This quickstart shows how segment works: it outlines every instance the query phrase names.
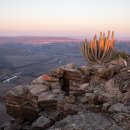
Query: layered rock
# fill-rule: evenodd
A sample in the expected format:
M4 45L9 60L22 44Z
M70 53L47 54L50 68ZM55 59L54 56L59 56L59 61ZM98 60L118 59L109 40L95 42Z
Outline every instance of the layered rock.
M13 117L17 120L19 118L23 120L23 124L22 123L21 129L25 129L25 126L30 129L36 130L39 129L43 130L46 129L51 130L56 129L63 130L67 130L73 129L77 130L88 129L106 129L113 130L111 129L125 130L130 129L130 110L129 105L130 101L129 90L129 69L123 61L122 59L118 61L114 61L111 63L102 65L82 66L78 68L72 63L64 66L59 67L47 74L44 74L36 79L33 80L30 85L20 85L15 87L6 94L5 99L7 113ZM26 121L30 122L30 125L24 125ZM98 112L100 114L94 114ZM64 122L66 124L63 126Z

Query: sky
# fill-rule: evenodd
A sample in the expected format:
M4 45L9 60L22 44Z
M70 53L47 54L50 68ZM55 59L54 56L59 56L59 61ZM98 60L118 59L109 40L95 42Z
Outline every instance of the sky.
M126 38L130 37L130 0L0 0L0 36L4 36L25 35L31 35L54 36L61 36L80 37L91 36L96 33L99 33L100 31L107 32L108 30L115 31L116 36L119 37L126 37Z

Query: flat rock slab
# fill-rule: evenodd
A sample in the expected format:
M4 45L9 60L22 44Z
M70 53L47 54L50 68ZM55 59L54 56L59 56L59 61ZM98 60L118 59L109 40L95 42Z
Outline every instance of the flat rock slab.
M70 115L68 116L64 119L63 120L56 123L55 124L55 125L48 129L46 130L106 130L104 129L109 130L124 130L119 126L112 120L108 119L102 115L101 114L89 113L81 113L81 114L70 116Z
M49 87L45 85L35 85L35 87L28 92L31 93L33 95L37 95L41 93L42 92L50 90L49 89Z

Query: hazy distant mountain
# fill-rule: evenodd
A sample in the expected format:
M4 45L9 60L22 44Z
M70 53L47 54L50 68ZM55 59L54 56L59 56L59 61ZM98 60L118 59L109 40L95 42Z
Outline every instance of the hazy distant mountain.
M81 41L80 39L76 39L67 37L55 37L47 36L49 37L35 36L16 36L12 37L0 37L0 44L9 43L24 43L39 44L53 43L57 42L55 43L66 43L73 42L77 42Z

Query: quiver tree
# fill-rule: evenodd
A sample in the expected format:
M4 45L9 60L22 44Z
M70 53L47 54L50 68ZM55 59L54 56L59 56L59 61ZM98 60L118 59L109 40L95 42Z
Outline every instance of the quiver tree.
M80 47L82 53L86 60L87 61L90 63L94 64L98 63L96 64L106 63L110 61L113 51L114 45L114 32L112 32L112 36L110 40L110 31L108 31L108 34L106 38L104 33L103 35L101 31L100 34L99 40L97 40L96 33L93 39L89 44L86 38L82 43Z

